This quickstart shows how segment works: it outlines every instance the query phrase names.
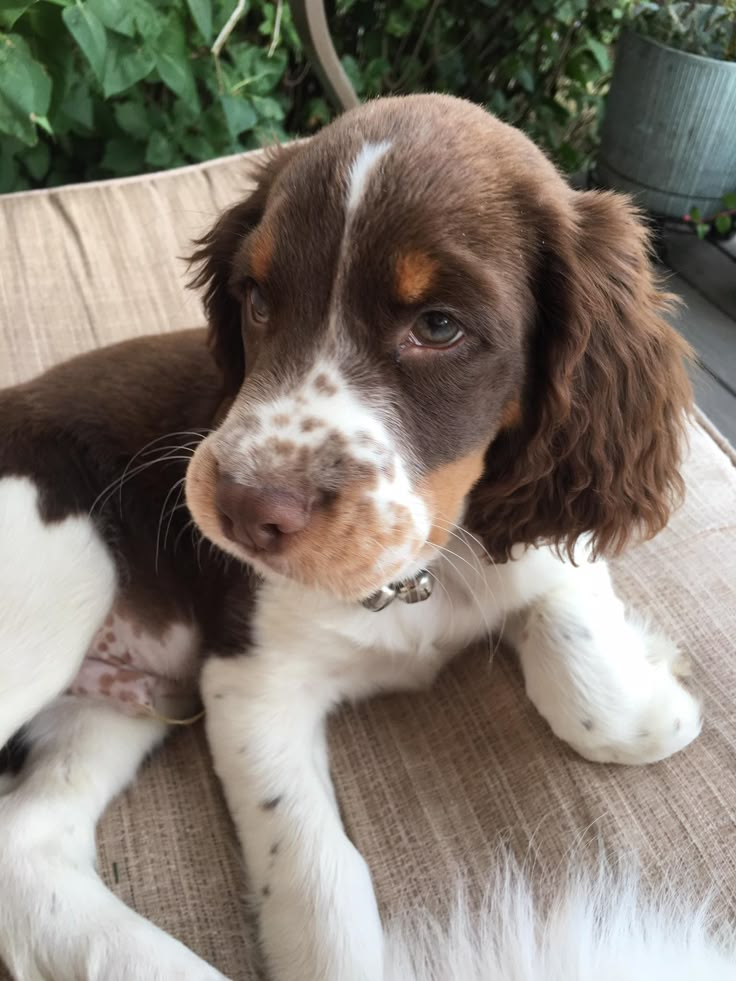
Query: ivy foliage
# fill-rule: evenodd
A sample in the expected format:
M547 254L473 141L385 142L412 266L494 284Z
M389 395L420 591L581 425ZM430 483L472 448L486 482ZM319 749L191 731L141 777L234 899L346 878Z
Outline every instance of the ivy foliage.
M285 0L246 0L242 14L216 57L211 49L237 5L231 0L0 0L0 191L129 174L195 162L315 130L333 115L305 59ZM333 0L328 19L345 68L361 98L434 89L465 96L528 131L565 169L584 165L594 150L599 109L610 78L612 46L631 5L628 0L384 0Z

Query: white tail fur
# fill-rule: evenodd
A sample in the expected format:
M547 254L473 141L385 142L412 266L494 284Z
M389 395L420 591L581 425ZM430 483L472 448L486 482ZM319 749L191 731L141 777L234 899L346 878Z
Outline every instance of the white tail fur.
M390 925L387 936L385 981L734 981L736 977L736 930L711 921L707 902L686 900L673 886L659 891L654 898L647 898L635 875L614 875L603 868L595 879L582 875L572 876L547 905L535 899L526 877L508 860L496 877L477 916L471 912L463 888L459 888L449 921L442 925L426 917L416 917Z

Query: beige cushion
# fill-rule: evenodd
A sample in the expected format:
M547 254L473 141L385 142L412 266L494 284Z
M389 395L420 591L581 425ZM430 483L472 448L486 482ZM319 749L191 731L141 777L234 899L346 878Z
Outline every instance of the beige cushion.
M349 832L370 863L384 911L394 913L422 904L439 911L458 867L482 884L501 842L540 868L556 869L569 855L596 854L599 839L613 855L636 853L652 882L666 869L704 889L713 885L726 905L736 905L736 722L732 703L736 689L736 474L733 452L706 426L693 427L686 504L656 541L633 549L614 569L620 593L659 623L694 658L695 684L705 698L707 722L703 736L682 755L648 768L621 768L585 763L554 739L526 699L514 658L501 649L489 664L489 645L460 657L429 693L381 698L341 713L330 730L334 773ZM248 161L233 158L159 175L0 198L0 383L24 379L68 355L129 336L190 326L202 321L198 299L184 289L187 240L204 230L248 185ZM238 981L254 978L252 928L246 914L246 877L199 727L178 733L144 769L135 785L110 808L99 830L99 868L114 892Z

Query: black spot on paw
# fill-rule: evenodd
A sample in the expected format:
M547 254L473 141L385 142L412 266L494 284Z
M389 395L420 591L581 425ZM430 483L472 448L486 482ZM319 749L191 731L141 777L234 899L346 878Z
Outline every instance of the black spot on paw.
M583 726L587 731L592 731L594 727L593 721L590 719L585 719L581 721Z
M260 806L262 810L267 811L273 810L278 806L282 799L282 795L276 796L261 802Z

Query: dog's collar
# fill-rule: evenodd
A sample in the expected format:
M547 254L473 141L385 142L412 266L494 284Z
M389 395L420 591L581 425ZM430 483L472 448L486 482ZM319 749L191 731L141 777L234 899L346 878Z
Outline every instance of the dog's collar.
M427 570L422 570L415 575L400 582L387 584L361 602L362 606L373 612L379 612L387 607L397 598L406 604L413 604L425 601L431 596L433 583L431 576Z

